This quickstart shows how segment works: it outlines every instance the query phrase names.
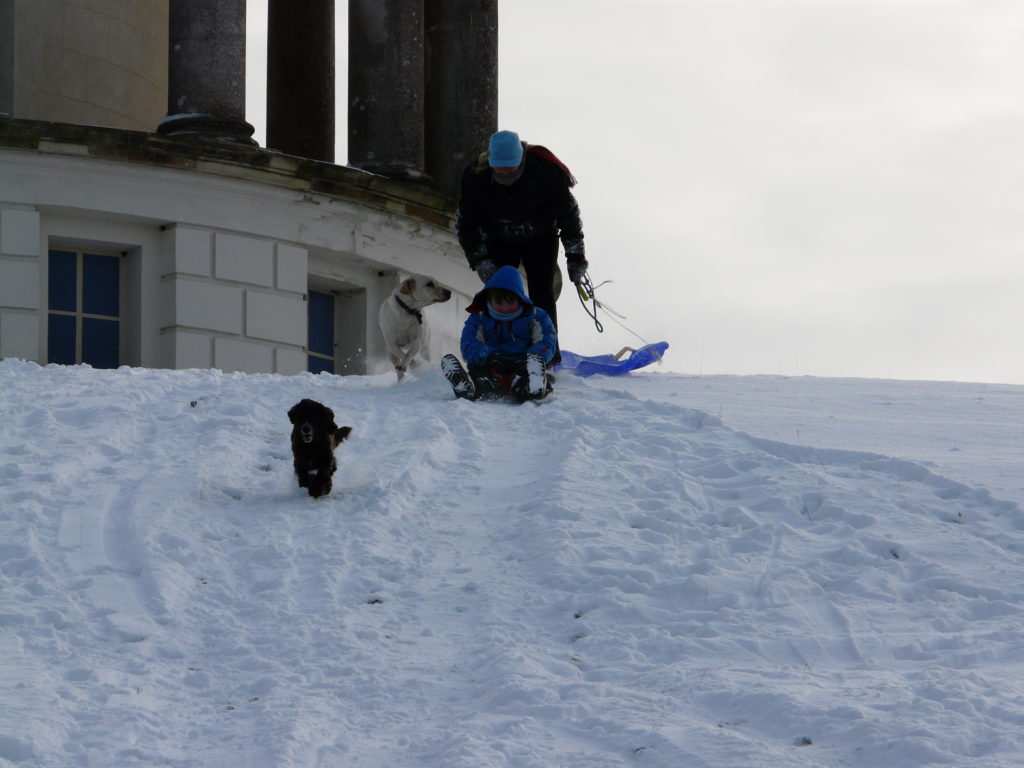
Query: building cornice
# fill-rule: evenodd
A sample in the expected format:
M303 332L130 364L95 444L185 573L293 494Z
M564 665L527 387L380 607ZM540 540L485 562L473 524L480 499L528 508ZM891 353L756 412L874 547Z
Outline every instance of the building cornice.
M19 119L0 116L0 148L132 164L189 171L254 182L343 200L378 210L415 219L442 229L452 230L454 201L421 184L377 175L354 168L287 155L276 151L234 143L183 138L101 127Z

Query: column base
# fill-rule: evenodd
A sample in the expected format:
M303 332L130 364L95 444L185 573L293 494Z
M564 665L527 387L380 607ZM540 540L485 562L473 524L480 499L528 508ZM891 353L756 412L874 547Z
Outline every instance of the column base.
M227 141L252 146L258 146L257 142L251 138L255 130L253 126L244 121L231 120L200 113L167 115L157 126L156 133L161 135L219 141Z

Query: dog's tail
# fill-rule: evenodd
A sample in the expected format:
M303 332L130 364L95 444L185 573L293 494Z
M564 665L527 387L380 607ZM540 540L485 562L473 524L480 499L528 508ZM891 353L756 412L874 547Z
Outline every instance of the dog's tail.
M337 445L347 439L353 428L349 426L344 426L337 429L334 434L334 444Z

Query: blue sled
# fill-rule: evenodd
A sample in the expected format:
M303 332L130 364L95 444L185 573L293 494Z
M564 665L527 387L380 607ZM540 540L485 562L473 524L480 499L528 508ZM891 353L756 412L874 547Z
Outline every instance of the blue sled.
M665 351L670 345L666 342L657 342L635 350L627 347L615 355L583 356L563 349L561 364L556 368L562 370L570 370L577 376L585 377L598 374L612 376L619 376L661 360ZM622 356L627 352L631 353L626 357Z

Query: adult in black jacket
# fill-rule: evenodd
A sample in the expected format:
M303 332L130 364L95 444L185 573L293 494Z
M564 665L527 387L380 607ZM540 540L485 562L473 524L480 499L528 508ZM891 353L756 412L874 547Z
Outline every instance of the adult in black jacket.
M559 238L565 251L568 276L573 283L579 283L587 269L583 234L578 205L570 189L576 182L567 167L546 148L521 142L517 133L500 130L491 137L488 150L464 170L461 185L461 196L456 221L457 236L469 263L485 284L500 266L524 267L529 295L533 304L545 310L557 328L556 299L554 288Z

